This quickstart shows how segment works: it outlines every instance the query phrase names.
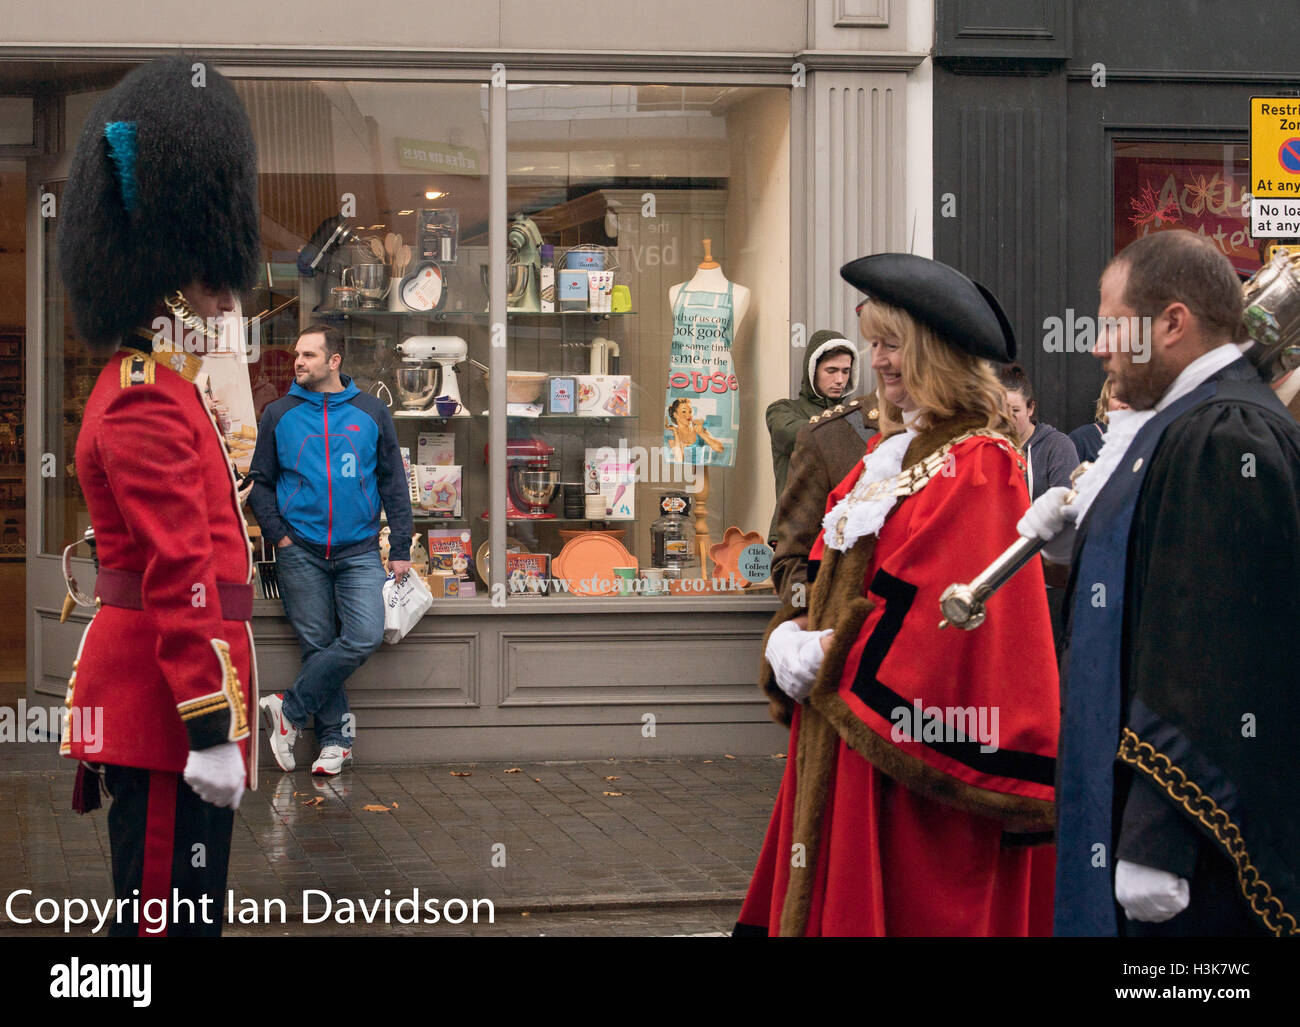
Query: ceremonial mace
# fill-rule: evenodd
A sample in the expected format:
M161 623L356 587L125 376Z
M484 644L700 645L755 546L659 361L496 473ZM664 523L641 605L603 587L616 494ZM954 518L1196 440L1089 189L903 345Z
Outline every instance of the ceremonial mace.
M1020 537L968 584L954 583L944 590L940 599L940 605L944 618L938 626L942 629L951 624L969 631L978 627L985 621L987 600L1048 544L1046 539ZM1070 475L1071 484L1075 485L1079 476L1092 466L1089 461L1078 465ZM1071 505L1077 497L1077 490L1072 488L1064 498L1063 505Z
M1259 369L1262 377L1273 383L1300 365L1300 250L1279 246L1274 248L1270 259L1243 286L1244 308L1242 325L1254 345L1244 353ZM977 628L985 620L987 600L1037 554L1046 544L1046 540L1021 538L1010 546L969 584L952 584L941 594L940 605L944 618L939 625L941 629L951 624L969 631ZM1083 462L1070 475L1072 486L1092 464ZM1076 499L1078 490L1072 489L1063 500L1068 505Z

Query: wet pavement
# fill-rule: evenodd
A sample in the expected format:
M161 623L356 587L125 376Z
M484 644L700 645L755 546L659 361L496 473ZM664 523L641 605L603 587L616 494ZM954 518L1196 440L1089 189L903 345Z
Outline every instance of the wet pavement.
M645 935L712 934L730 930L752 873L784 766L784 758L731 758L721 754L682 759L355 767L332 779L262 770L258 792L246 794L236 817L228 883L237 915L225 929L229 935L412 934L467 935ZM0 899L21 888L34 893L13 899L14 917L27 916L37 898L111 899L106 810L79 817L68 808L74 766L41 746L21 744L0 755ZM427 911L429 899L452 920L472 910L462 923L397 923L417 906ZM61 928L13 923L0 904L0 935L61 934ZM378 923L366 923L362 904L377 911Z

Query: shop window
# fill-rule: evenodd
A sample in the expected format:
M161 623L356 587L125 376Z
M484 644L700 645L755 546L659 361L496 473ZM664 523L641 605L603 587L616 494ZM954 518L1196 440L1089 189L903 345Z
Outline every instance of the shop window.
M509 91L508 179L511 249L508 347L511 387L508 501L512 595L533 593L549 575L552 591L616 599L630 591L742 594L741 551L764 540L770 515L771 455L759 397L761 374L778 367L782 391L788 352L788 93L782 89L626 85L523 85Z
M786 390L789 359L789 92L782 88L635 85L511 86L508 101L508 407L489 410L489 129L487 84L242 79L236 82L258 139L263 260L256 289L238 299L249 324L247 360L215 401L237 468L247 469L261 412L292 385L293 348L301 328L318 319L338 322L346 336L342 372L390 405L407 456L418 537L416 565L449 572L451 592L487 597L490 518L507 518L509 600L529 601L534 589L609 598L636 591L757 594L740 586L761 577L762 552L743 550L764 539L772 508L772 462L763 413L767 401ZM44 432L59 471L43 480L43 552L57 553L88 524L73 464L77 429L100 365L77 343L57 273L55 219L45 220ZM507 510L491 510L486 444L490 417L507 417ZM68 104L68 140L77 138L90 104Z
M1188 229L1214 242L1244 278L1258 270L1261 263L1260 241L1251 238L1249 212L1244 203L1249 189L1249 150L1246 144L1182 141L1116 142L1113 149L1113 239L1116 254L1132 241L1154 232L1175 229Z

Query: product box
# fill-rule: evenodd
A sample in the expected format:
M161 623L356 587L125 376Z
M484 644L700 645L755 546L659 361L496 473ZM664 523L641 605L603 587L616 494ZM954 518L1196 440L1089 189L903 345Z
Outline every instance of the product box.
M417 485L419 492L419 509L434 516L459 518L462 514L462 488L461 467L457 465L421 465L415 467Z
M602 376L580 375L576 377L577 389L577 412L579 416L601 417L612 416L626 417L631 415L630 392L630 375L606 375Z
M408 492L414 509L418 509L420 504L420 494L415 471L411 461L410 448L405 446L399 447L408 483Z
M625 451L621 461L619 452L610 447L586 448L585 454L583 479L584 493L590 496L599 494L604 497L604 519L615 520L635 520L635 489L636 465Z
M472 552L469 531L464 529L434 529L429 531L427 539L431 571L442 571L454 574L464 581L468 581Z
M548 411L552 414L576 414L576 379L572 377L551 377L549 381L548 400Z
M545 596L549 588L549 554L519 553L506 552L506 578L508 594L513 597L524 597L535 598Z
M418 436L417 457L416 463L423 465L452 465L456 464L455 451L455 433L442 433L420 432Z
M586 271L556 270L557 297L560 311L586 311L588 307L588 276Z
M556 311L555 269L552 264L543 263L540 274L540 309L542 313L552 313Z
M451 572L440 570L432 570L426 578L427 583L434 598L459 598L461 582L460 578Z
M614 272L609 270L588 271L589 301L589 309L593 312L611 312L611 300Z

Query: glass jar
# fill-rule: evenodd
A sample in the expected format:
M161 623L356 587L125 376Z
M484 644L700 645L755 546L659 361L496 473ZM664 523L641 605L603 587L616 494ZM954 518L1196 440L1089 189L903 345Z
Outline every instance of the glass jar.
M677 491L666 491L660 494L659 508L662 515L651 524L652 566L665 568L665 577L671 579L690 577L692 569L699 568L699 559L695 552L695 528L690 516L690 498L686 493Z

